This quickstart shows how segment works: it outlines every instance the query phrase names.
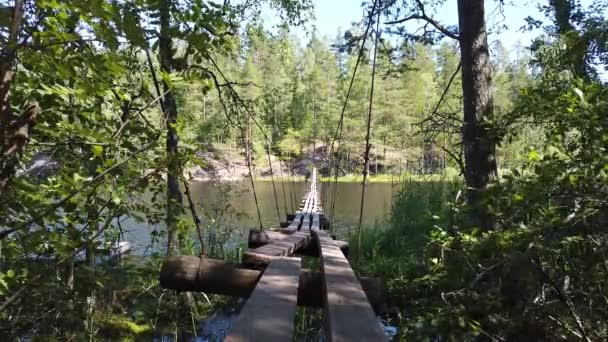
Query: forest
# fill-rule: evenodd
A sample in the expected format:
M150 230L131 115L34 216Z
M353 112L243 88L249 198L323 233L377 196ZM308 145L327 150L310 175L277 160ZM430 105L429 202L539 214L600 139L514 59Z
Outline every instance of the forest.
M223 340L226 330L207 335L205 323L227 310L237 315L245 300L220 294L167 289L159 280L162 264L170 257L190 256L239 264L253 231L272 234L297 208L299 191L318 171L320 199L331 235L348 246L348 262L357 277L382 282L382 309L368 295L388 337L395 341L608 341L608 0L543 0L531 1L475 0L355 0L361 15L331 35L316 28L315 0L0 0L0 333L7 341L162 340L178 341ZM295 322L295 341L331 341L324 310L297 307ZM363 221L369 185L382 183L390 188L390 212ZM347 223L335 205L345 184L357 184L356 217ZM146 231L149 241L138 251L122 255L121 246L132 246L124 234L135 226ZM509 7L529 8L524 27L509 27ZM509 29L531 39L507 44L497 37ZM257 214L243 220L238 201L255 202ZM301 256L306 269L323 270L320 259ZM259 203L268 203L275 226L266 225ZM251 200L243 200L232 188L245 183ZM449 22L439 14L448 5L457 21ZM214 196L197 190L199 182L214 187ZM271 191L267 198L257 198L264 183Z

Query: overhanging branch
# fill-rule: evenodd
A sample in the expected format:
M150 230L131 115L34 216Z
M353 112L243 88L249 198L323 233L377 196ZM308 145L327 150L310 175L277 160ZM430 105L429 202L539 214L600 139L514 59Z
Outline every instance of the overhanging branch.
M416 0L416 2L420 11L420 14L413 14L404 18L398 19L393 21L385 22L386 25L390 25L402 23L413 20L422 20L428 23L434 27L443 34L448 37L457 40L461 39L458 34L449 30L434 19L426 14L423 3L419 0Z

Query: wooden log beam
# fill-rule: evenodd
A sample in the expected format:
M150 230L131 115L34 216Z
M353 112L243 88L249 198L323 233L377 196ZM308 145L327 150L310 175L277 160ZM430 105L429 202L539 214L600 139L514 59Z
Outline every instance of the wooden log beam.
M319 217L321 229L325 230L329 230L330 227L330 223L326 216L321 212L319 212ZM292 222L296 216L296 214L287 214L287 220L288 222Z
M278 229L276 231L272 230L266 230L252 229L249 231L248 242L248 248L257 248L264 245L268 244L275 240L279 240L285 238L289 232L288 230Z
M178 291L190 291L205 292L240 297L248 297L256 284L261 273L260 271L241 268L237 265L218 260L203 258L192 256L175 256L166 258L161 267L160 274L160 283L161 287Z
M263 268L274 259L278 257L290 256L307 244L311 239L310 233L305 232L296 232L288 235L284 238L279 240L273 240L268 244L254 249L250 249L244 252L242 256L242 260L243 264L255 267L259 267Z
M204 259L200 266L200 258L193 256L174 256L166 259L161 267L160 276L160 284L162 288L180 291L192 291L210 293L239 297L249 297L255 287L262 272L258 270L252 270L243 268L238 265L219 260L209 259ZM322 308L324 299L322 286L323 282L323 273L308 269L302 269L299 276L298 299L298 306ZM387 312L386 298L383 284L380 279L360 277L359 281L369 301L374 309L378 314Z
M256 248L270 243L275 240L279 240L285 238L290 232L282 229L270 230L251 229L249 233L248 244L248 248ZM298 250L297 254L315 257L319 257L319 252L318 245L313 240L309 240L305 246ZM349 243L345 241L335 240L334 243L339 246L344 255L348 257L349 253Z

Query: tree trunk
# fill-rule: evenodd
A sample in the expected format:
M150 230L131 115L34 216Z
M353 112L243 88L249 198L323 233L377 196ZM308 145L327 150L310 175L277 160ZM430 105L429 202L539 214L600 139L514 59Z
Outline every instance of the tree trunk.
M386 134L384 134L383 139L383 161L387 166L386 154L387 150L386 145L387 143L386 138Z
M554 15L554 22L558 33L563 35L575 29L571 22L571 17L575 8L575 4L573 0L550 0L549 3L553 9Z
M350 147L347 151L346 170L347 173L350 173Z
M164 113L167 128L166 149L168 161L167 180L167 215L166 220L168 236L167 239L167 255L175 255L178 251L179 247L178 240L178 232L177 222L181 212L182 196L179 187L179 175L180 169L178 154L178 136L176 128L177 115L177 109L174 97L167 82L162 80L164 93L163 102ZM173 60L172 43L170 33L170 0L161 0L159 8L160 12L160 25L159 50L161 70L166 73L170 73L173 69Z
M2 195L10 179L15 174L15 169L18 163L16 152L22 148L24 144L15 143L13 137L14 116L9 101L9 91L12 83L19 35L21 31L21 24L24 12L24 3L20 0L16 0L12 9L10 17L10 25L7 40L0 50L0 155L0 195Z
M587 77L586 55L589 47L587 40L582 38L580 34L576 29L572 22L573 17L577 15L576 9L577 5L576 0L550 0L549 3L553 10L554 19L553 20L558 34L564 38L569 48L569 52L564 58L570 66L573 72L578 76L585 78Z
M495 151L495 144L485 123L493 116L493 96L491 90L491 69L485 22L484 0L458 0L460 44L462 63L462 81L464 114L463 137L465 160L465 179L468 190L467 198L472 210L472 217L475 223L486 229L492 229L492 221L482 203L481 197L490 182L497 178L497 169Z

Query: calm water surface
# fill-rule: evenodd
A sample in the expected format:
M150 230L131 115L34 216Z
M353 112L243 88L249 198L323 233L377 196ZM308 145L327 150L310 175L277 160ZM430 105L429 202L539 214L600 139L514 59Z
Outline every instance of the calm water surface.
M249 229L259 227L257 212L251 184L249 180L232 182L217 183L209 182L195 182L190 184L191 193L199 214L203 219L204 223L217 227L228 228L233 231L232 241L244 240ZM279 227L279 219L285 221L286 213L293 213L297 208L308 186L307 182L275 182L280 215L277 211L272 183L268 181L255 181L255 185L262 221L265 228ZM338 182L336 194L335 219L336 226L345 231L358 225L361 196L361 183ZM388 218L390 211L393 194L397 191L398 185L389 183L370 183L366 188L366 195L363 220L364 224L384 224ZM156 248L150 248L152 231L161 227L138 222L128 218L123 224L126 232L124 238L134 244L133 253L142 254L164 246L163 242L159 243ZM328 215L333 193L333 184L323 182L321 188L329 190L322 207Z

